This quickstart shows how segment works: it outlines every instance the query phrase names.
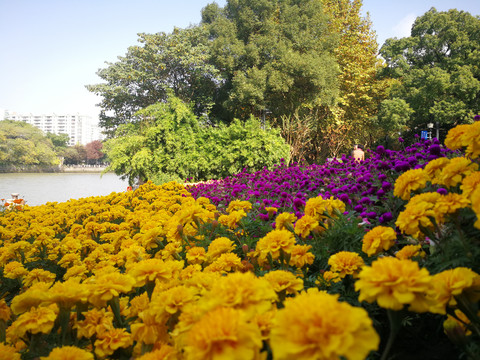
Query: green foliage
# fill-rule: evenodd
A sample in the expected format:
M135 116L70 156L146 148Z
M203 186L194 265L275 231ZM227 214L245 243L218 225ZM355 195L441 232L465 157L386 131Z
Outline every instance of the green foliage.
M406 124L409 122L410 118L414 112L406 101L400 98L394 98L392 99L387 99L382 102L379 107L379 111L377 115L374 119L376 120L378 129L382 131L382 135L387 136L398 136L398 133L406 130Z
M58 164L58 160L54 151L53 145L50 139L45 136L42 131L31 125L23 122L17 121L5 120L0 122L0 165L5 166L16 166L31 165L48 166Z
M57 134L52 133L48 133L47 132L46 137L51 140L56 150L59 148L66 148L70 139L68 134L63 133Z
M208 34L204 27L197 26L186 29L176 29L170 34L163 33L149 34L141 33L138 40L141 45L131 46L124 57L119 57L119 61L115 63L107 63L108 67L100 70L97 74L105 83L93 85L86 85L88 90L102 97L101 104L100 124L111 136L119 125L138 120L135 116L136 112L158 102L166 101L170 90L178 97L187 102L193 102L195 114L201 114L207 110L211 104L216 85L220 81L217 70L208 63L209 50L207 46Z
M167 102L153 105L136 113L140 121L136 124L127 124L119 127L115 138L108 140L105 144L105 151L110 161L109 170L113 170L116 174L128 179L132 185L138 177L143 180L149 179L161 183L171 180L179 180L189 178L197 180L206 180L212 178L224 177L240 171L245 167L255 170L278 163L281 158L288 158L289 148L282 139L277 130L263 129L259 121L252 118L243 123L237 120L229 126L208 127L202 125L189 106L176 97L170 96Z
M312 0L299 2L291 0L275 1L230 0L222 10L216 5L207 6L203 12L203 23L208 25L213 40L210 46L212 62L220 71L225 80L221 85L214 111L223 118L247 118L252 114L260 117L265 109L269 110L273 118L294 113L298 109L330 104L334 102L337 95L337 81L338 67L332 52L338 38L327 30L327 20L321 2Z
M480 31L480 19L466 12L453 9L446 12L439 12L434 8L415 20L410 37L399 39L388 39L379 52L386 61L387 67L382 70L383 75L402 80L398 84L392 87L391 97L405 100L413 111L406 125L415 133L426 128L426 124L432 122L438 122L443 132L460 123L468 123L480 110L480 39L478 35Z

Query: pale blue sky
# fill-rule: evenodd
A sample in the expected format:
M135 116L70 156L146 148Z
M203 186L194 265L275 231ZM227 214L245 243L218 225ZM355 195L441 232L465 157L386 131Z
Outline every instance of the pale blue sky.
M38 113L80 113L97 117L99 110L95 105L100 100L85 89L84 85L97 83L101 80L96 76L97 69L105 67L105 61L114 62L118 56L124 55L128 47L137 43L137 33L171 32L175 26L182 28L199 23L201 9L212 0L102 0L0 0L0 108L21 113L29 112ZM433 7L440 11L456 8L467 11L474 15L480 15L480 0L404 0L400 1L376 0L363 0L363 10L370 13L374 29L377 33L379 45L387 38L408 36L411 25L415 19ZM217 0L222 7L227 0Z

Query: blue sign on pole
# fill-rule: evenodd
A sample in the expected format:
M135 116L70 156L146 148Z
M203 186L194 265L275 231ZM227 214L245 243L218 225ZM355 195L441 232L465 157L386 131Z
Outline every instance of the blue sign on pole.
M421 131L421 139L428 139L428 131Z

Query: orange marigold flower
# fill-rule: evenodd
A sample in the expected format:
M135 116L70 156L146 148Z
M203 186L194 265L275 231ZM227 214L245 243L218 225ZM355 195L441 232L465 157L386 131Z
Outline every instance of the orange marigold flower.
M464 134L468 132L470 128L470 124L461 124L463 125L459 125L454 128L450 129L445 139L445 146L450 149L453 150L459 149L466 145L463 140L463 138Z
M177 351L171 346L165 344L161 344L161 347L136 358L136 360L173 360L177 359Z
M95 354L101 358L108 356L114 353L117 349L129 347L133 342L131 335L125 329L113 328L106 331L100 335L97 339L94 344L95 348Z
M396 234L394 230L390 227L381 226L377 226L365 234L362 241L362 251L370 257L371 256L379 253L383 250L385 251L391 248L395 243L396 238Z
M135 287L141 287L147 282L155 282L156 280L160 280L164 282L168 282L177 275L178 275L183 267L183 263L180 261L162 261L164 260L153 258L155 259L149 259L143 260L134 265L129 269L128 273L135 281Z
M246 212L250 211L252 207L252 203L248 201L234 200L230 202L227 208L227 212L230 213L233 211L235 211L242 210Z
M90 286L90 291L88 295L88 301L97 307L101 307L105 306L107 302L113 298L118 296L123 293L124 294L128 293L132 290L135 283L135 280L131 275L116 273L107 273L94 279Z
M335 283L340 282L341 280L339 273L331 271L324 271L318 278L315 283L320 286L322 285L326 286L330 286L332 282Z
M341 278L343 278L347 275L356 275L360 270L364 264L363 260L358 253L354 252L342 251L330 256L328 262L332 271L338 273Z
M438 224L444 222L445 215L456 213L459 209L467 207L470 205L470 201L462 195L454 193L449 193L446 195L442 195L437 201L433 209L435 214L435 218Z
M0 341L0 360L19 360L21 359L21 355L17 350L16 348L2 343Z
M105 308L99 309L95 308L85 312L82 312L84 319L82 320L77 320L73 327L77 330L77 338L92 338L95 334L98 338L98 336L102 334L109 329L113 328L113 313L105 310Z
M234 250L236 246L233 241L226 237L222 237L215 239L209 244L207 254L208 260L211 261L218 257L219 256L224 253L227 253Z
M259 263L264 264L267 260L267 256L270 254L273 260L277 260L280 256L282 251L285 253L290 253L292 249L295 244L295 239L294 234L287 230L272 230L257 242L256 247L255 254L258 258Z
M165 324L167 319L165 312L153 308L149 308L138 315L142 321L131 324L131 331L133 340L140 342L144 344L154 344L159 341L166 339L167 333L167 328Z
M406 172L399 176L395 182L393 195L399 197L404 200L409 200L412 192L424 188L428 179L427 173L422 169L413 169Z
M29 287L34 284L39 282L52 283L52 285L55 280L56 276L56 274L52 273L52 272L41 269L32 269L23 279L23 284L25 287Z
M448 187L453 187L462 182L463 178L474 172L478 170L478 164L474 163L470 160L464 157L457 157L451 159L448 164L444 166L442 171L438 177L438 184L444 185Z
M272 286L275 292L279 293L283 291L287 294L294 294L298 292L304 288L303 280L298 278L292 273L288 271L282 270L274 270L276 271L271 271L264 275L264 277Z
M308 199L305 206L305 215L309 215L310 216L316 220L319 221L325 217L324 213L327 212L327 205L325 200L320 196L317 197Z
M430 311L432 305L425 295L431 291L431 284L432 278L426 268L420 269L418 263L409 259L402 260L392 257L383 257L373 262L371 266L364 266L358 275L358 279L355 284L355 289L360 292L359 301L366 301L371 303L376 301L380 307L395 310L401 310L405 305L409 305L409 311L422 312Z
M81 302L86 302L90 291L90 287L84 283L80 283L77 279L73 278L63 282L56 282L49 290L47 294L46 302L51 303L56 303L59 307L64 308L69 308L73 307L76 303Z
M93 354L83 349L73 346L66 346L59 348L55 348L51 351L49 355L45 357L40 357L41 360L93 360L94 358Z
M244 210L240 210L236 211L232 211L230 214L226 215L222 215L218 218L218 222L223 225L231 229L235 229L236 228L238 223L242 218L246 216L246 214Z
M285 308L278 310L274 324L271 330L270 341L274 359L279 360L285 360L336 359L342 357L352 360L364 360L370 352L378 348L380 338L373 328L372 322L367 313L364 309L354 307L345 302L338 302L338 295L332 295L312 289L293 298L288 298L285 302Z
M425 253L422 249L421 245L405 245L404 247L395 254L395 257L402 260L403 259L410 259L410 258L419 256L423 258L426 254Z
M425 166L424 170L425 172L428 176L429 180L433 182L434 184L435 179L439 176L444 166L449 163L449 159L445 157L441 157L436 159L432 160Z
M309 215L305 215L300 218L300 219L296 221L294 230L295 234L299 235L302 238L306 238L313 230L321 228L320 227L319 222L313 217Z
M192 247L187 251L186 258L188 263L191 264L201 264L206 261L207 258L205 248L201 247Z
M0 320L7 322L10 319L11 315L11 311L6 302L4 299L1 299L0 302Z
M286 229L287 229L287 226L291 228L293 228L293 224L297 219L297 218L294 214L286 212L285 212L278 214L275 220L275 228L279 230Z
M7 278L14 279L20 278L28 274L28 270L24 268L24 267L20 262L16 261L11 261L4 266L3 272L3 276Z
M464 267L460 267L452 269L446 270L433 276L433 284L435 291L435 299L437 302L440 313L445 313L446 306L454 307L457 303L455 297L461 295L472 302L477 302L480 298L480 275L468 268Z
M463 146L467 146L465 152L468 157L475 159L480 155L480 122L477 121L469 126L468 130L462 137Z
M23 293L20 294L14 297L10 306L13 313L17 315L24 312L29 310L30 308L38 306L46 300L48 295L48 290L51 284L41 282L33 285Z
M17 330L15 335L19 338L23 337L27 332L33 334L41 333L46 334L50 333L54 325L58 312L58 307L54 304L46 307L41 306L32 308L27 312L22 314L16 319L14 323L14 328Z
M243 268L242 261L235 253L224 253L219 256L211 265L207 266L204 270L206 273L211 271L224 273L228 272L241 270Z
M462 184L460 188L462 191L462 195L470 199L471 196L476 189L480 189L480 171L479 171L472 173L467 176L463 179Z
M427 228L433 229L433 224L430 218L435 217L435 213L433 210L434 204L427 202L422 201L420 202L411 202L406 205L405 210L400 213L395 223L403 233L404 233L418 239L423 235L421 231L420 226Z
M471 194L472 210L476 213L477 219L477 220L474 224L474 226L478 229L480 229L480 188L478 188Z
M313 264L314 258L315 260L315 255L308 251L313 247L310 245L294 245L291 251L289 265L295 267L299 268L303 268L304 266Z
M251 322L247 322L242 311L230 308L220 307L205 314L198 322L193 325L186 338L186 344L185 351L188 359L197 360L231 359L234 360L252 360L258 358L262 345L261 334L257 325Z

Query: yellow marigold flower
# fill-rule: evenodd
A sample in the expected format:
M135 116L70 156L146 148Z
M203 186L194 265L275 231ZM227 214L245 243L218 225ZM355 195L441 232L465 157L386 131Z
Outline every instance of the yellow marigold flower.
M243 268L241 259L234 253L224 253L219 256L211 265L207 266L204 270L206 272L219 272L224 273L228 272L241 270Z
M106 306L106 302L119 295L128 293L132 290L135 283L135 279L129 275L117 273L109 273L94 279L90 286L90 292L88 295L88 301L98 307Z
M133 317L138 316L138 314L147 309L149 305L150 301L147 292L142 293L142 294L135 297L130 300L129 315L129 317Z
M73 307L76 303L81 302L87 302L87 297L90 291L90 287L85 284L79 283L78 279L73 278L63 282L56 282L49 290L45 301L49 303L56 303L59 307L64 308L69 308Z
M314 258L315 258L314 254L308 251L313 247L310 245L294 245L291 250L290 257L289 265L295 267L299 268L303 268L304 266L313 264Z
M295 244L295 239L294 234L287 230L273 230L268 233L263 238L259 239L256 245L255 255L258 257L259 263L264 264L267 260L267 256L270 254L273 260L277 260L280 256L282 250L285 253L290 253L292 249Z
M220 237L220 238L215 239L209 244L207 254L208 260L211 261L213 260L222 254L225 253L232 251L236 248L236 246L233 241L228 238L224 237Z
M316 220L319 221L325 217L324 214L327 210L326 205L326 201L320 196L317 197L308 199L305 206L305 215L309 215L310 216Z
M297 219L297 218L294 214L286 212L284 212L276 216L275 223L275 228L279 230L286 229L287 229L287 226L293 228L293 224Z
M480 154L480 122L477 121L469 126L468 131L466 131L462 137L462 141L463 145L467 147L465 151L467 156L473 159L477 158Z
M108 356L114 353L116 349L129 347L133 342L131 336L125 329L113 328L102 333L97 339L94 344L95 348L95 354L101 358Z
M24 267L20 262L16 261L12 261L8 263L4 266L3 272L3 276L7 278L14 279L20 278L28 274L28 270L24 268Z
M444 185L448 187L453 187L462 182L463 178L478 170L478 164L474 163L470 160L464 157L457 157L451 159L448 164L444 166L442 171L438 177L438 184Z
M432 160L425 166L424 170L425 172L428 176L429 180L433 183L437 183L436 180L440 174L444 166L448 164L449 163L449 159L445 157L442 157Z
M474 224L475 227L479 229L480 229L480 189L478 188L471 194L472 210L476 213L477 219L477 220Z
M219 360L223 359L240 360L252 360L258 358L262 345L261 334L259 328L253 322L247 322L241 311L230 308L221 307L211 311L206 314L195 324L187 334L185 351L188 360Z
M446 270L433 276L433 285L435 290L434 294L441 313L445 313L446 306L454 307L457 303L455 297L461 295L472 302L477 302L480 298L480 275L468 268L462 267L458 267L450 270Z
M265 312L271 310L273 304L277 299L277 295L268 281L263 278L257 278L252 272L242 273L231 273L219 278L213 285L210 291L203 296L199 301L209 309L220 306L225 307L231 307L243 310L250 319L256 314Z
M328 213L332 216L336 217L335 213L335 209L336 210L341 213L345 212L346 206L344 202L331 196L329 199L325 200L325 206L327 213Z
M95 334L97 337L102 334L109 329L113 328L113 313L105 310L105 308L99 309L94 308L88 311L82 313L85 319L81 320L77 320L73 327L73 328L77 330L77 338L92 338Z
M296 277L295 275L288 271L282 270L274 270L276 271L271 271L264 275L264 277L272 286L275 292L279 293L283 291L287 294L294 294L300 291L304 288L303 280Z
M413 169L406 172L400 175L395 182L393 195L399 197L404 200L409 200L412 192L424 188L428 179L427 173L422 169Z
M81 280L85 280L87 277L88 270L86 266L82 264L83 265L76 265L69 268L67 270L63 277L64 280L73 279Z
M404 233L418 239L422 236L420 226L427 228L433 229L433 224L429 217L435 217L435 213L433 209L434 204L426 202L417 202L413 203L409 203L405 208L405 210L400 213L395 223L403 233Z
M455 313L455 317L449 314L448 314L446 319L443 324L445 334L449 337L450 340L454 341L460 339L458 338L463 338L464 341L466 336L471 335L471 331L466 327L471 323L467 316L462 312L457 309L453 312Z
M81 265L82 263L81 259L80 254L74 253L66 253L58 263L61 267L66 268L77 265Z
M50 333L54 325L58 312L58 308L54 303L53 305L46 307L41 306L32 308L29 311L22 314L14 321L14 328L17 330L15 335L19 338L23 337L27 332L33 334L41 333L46 334Z
M135 281L135 287L141 287L147 282L154 282L158 280L165 282L169 281L176 276L177 276L183 267L183 263L180 261L164 261L160 259L147 259L137 263L127 272Z
M152 351L141 356L136 358L136 360L173 360L177 359L177 351L172 347L168 345L164 344L162 344L160 348Z
M459 209L467 207L470 205L470 201L462 195L454 193L450 193L446 195L442 195L437 201L433 209L435 214L435 218L438 224L444 222L445 215L456 213Z
M242 218L246 216L246 214L244 210L236 210L238 211L233 211L228 215L222 215L218 218L218 222L223 225L231 229L235 229L236 228L238 223Z
M2 343L0 343L0 360L19 360L21 359L21 355L17 350L16 348Z
M51 351L49 355L45 357L40 357L41 360L93 360L94 358L93 354L83 349L73 346L66 346L59 348L55 348Z
M6 322L9 320L10 320L11 315L11 311L4 299L1 299L0 302L0 321L2 321Z
M29 287L34 284L39 282L52 283L55 281L56 276L57 275L53 273L42 269L32 269L23 279L23 284L25 287Z
M470 125L466 124L461 124L463 125L459 125L454 128L450 129L445 139L445 146L450 149L453 150L459 149L467 145L463 142L463 138L464 134L468 132L470 128Z
M188 263L191 264L201 264L205 262L207 258L205 248L201 247L192 247L187 251L186 258Z
M197 300L197 290L193 288L184 286L176 286L171 288L160 293L154 293L151 303L151 307L159 306L165 311L170 314L174 314L180 311L188 304Z
M262 340L267 340L270 336L270 332L274 322L275 318L277 312L275 308L270 311L261 314L257 314L254 318L253 320L260 330L261 332L261 336Z
M366 301L371 303L377 301L378 305L383 308L395 310L401 310L405 305L409 305L409 311L422 312L430 311L431 305L429 301L425 295L431 291L431 284L432 278L426 268L420 269L418 263L409 259L402 260L392 257L383 257L373 262L371 266L364 266L358 275L358 279L355 284L355 289L360 292L359 301Z
M183 280L190 279L195 273L200 272L202 271L202 267L200 265L196 264L194 265L189 265L187 266L181 271L179 276L180 280Z
M402 260L405 259L410 259L410 258L419 256L423 258L426 254L425 253L422 249L421 245L405 245L404 247L395 254L395 257Z
M379 253L383 250L385 251L391 248L395 243L396 238L396 234L394 230L390 227L381 226L377 226L365 234L362 241L362 251L370 257L371 256Z
M47 283L38 283L33 285L23 293L20 294L14 297L10 306L13 313L17 315L24 312L29 310L30 308L38 306L42 303L47 299L48 290L51 284Z
M243 211L247 212L251 210L252 208L252 203L248 201L234 200L230 202L227 208L227 212L230 213L233 211L243 210Z
M324 271L318 278L315 283L320 286L322 285L327 286L331 286L332 281L334 283L340 282L342 278L341 278L339 273L331 271Z
M140 342L144 344L154 344L159 341L164 340L167 336L167 328L165 324L167 319L165 312L160 309L158 312L158 308L149 308L139 314L139 316L142 322L137 322L131 325L131 331L133 340Z
M332 271L338 273L341 278L343 278L347 275L356 275L360 270L364 264L364 262L360 255L354 252L342 251L330 256L328 262Z
M285 360L336 359L342 357L352 360L364 360L370 352L378 348L380 338L373 328L372 322L364 309L354 307L345 302L338 302L338 295L332 295L322 292L309 290L293 298L288 298L285 302L285 308L278 310L274 325L271 331L270 342L274 359L279 360Z
M318 229L320 228L319 223L315 218L309 215L303 215L295 224L294 232L302 238L306 238L313 230Z
M436 192L425 192L427 193L423 193L413 196L410 200L407 205L408 206L412 206L419 203L424 202L429 203L433 206L436 202L441 196L442 195Z
M192 276L184 282L186 286L192 287L196 289L201 293L204 293L210 290L216 281L222 277L222 274L217 272L199 272L192 274Z
M479 171L472 173L467 176L463 179L462 184L460 188L462 191L462 195L469 199L474 191L477 189L480 189L480 171Z
M265 207L265 211L267 211L267 213L271 216L276 213L278 212L278 208L274 207Z

